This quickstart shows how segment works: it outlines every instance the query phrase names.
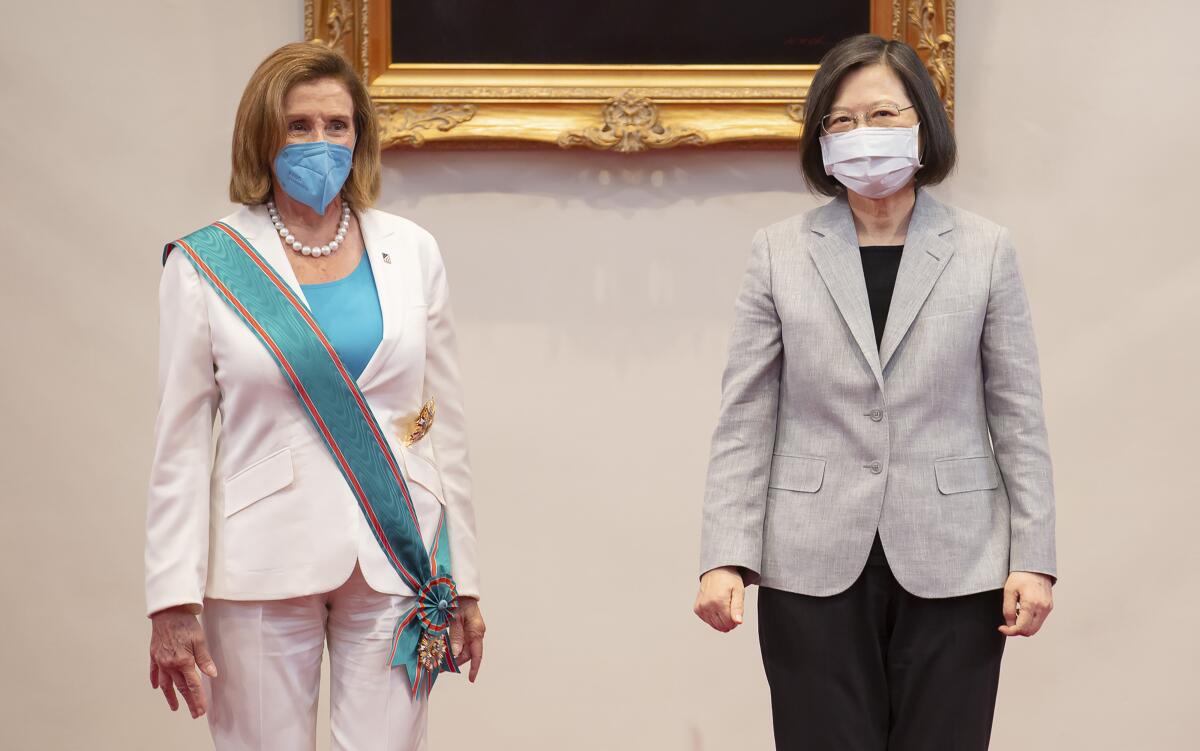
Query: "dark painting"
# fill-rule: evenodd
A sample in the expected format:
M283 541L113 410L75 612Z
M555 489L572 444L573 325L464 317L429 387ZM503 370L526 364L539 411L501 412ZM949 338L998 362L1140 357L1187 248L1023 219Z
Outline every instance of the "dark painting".
M870 0L581 0L392 0L391 45L393 63L590 65L595 64L661 65L789 65L814 64L840 39L870 30Z

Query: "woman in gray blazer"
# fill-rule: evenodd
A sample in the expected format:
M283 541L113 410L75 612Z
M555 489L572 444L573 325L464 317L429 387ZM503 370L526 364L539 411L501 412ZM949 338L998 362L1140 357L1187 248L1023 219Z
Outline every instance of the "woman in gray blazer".
M834 198L824 206L758 231L736 309L719 421L714 434L703 515L701 583L694 611L713 628L727 632L743 622L743 586L759 583L759 638L771 694L776 748L858 750L985 749L988 745L1005 637L1036 634L1050 611L1056 571L1052 480L1036 350L1027 299L1008 231L978 216L937 202L924 189L943 180L954 167L956 148L947 114L920 59L908 45L865 34L843 41L826 55L809 91L800 150L803 170L811 190Z

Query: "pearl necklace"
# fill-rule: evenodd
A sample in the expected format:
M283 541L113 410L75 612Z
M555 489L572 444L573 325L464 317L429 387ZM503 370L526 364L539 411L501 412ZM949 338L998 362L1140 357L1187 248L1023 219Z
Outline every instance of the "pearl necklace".
M343 244L349 226L350 208L343 200L340 222L335 238L328 244L317 247L304 246L286 226L282 220L273 201L268 199L267 204L268 211L275 228L284 242L296 252L306 256L316 257L329 255Z

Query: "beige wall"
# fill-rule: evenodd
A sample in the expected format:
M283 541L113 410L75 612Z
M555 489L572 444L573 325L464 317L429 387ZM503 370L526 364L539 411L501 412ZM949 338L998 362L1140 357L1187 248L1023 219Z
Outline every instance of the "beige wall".
M752 624L727 637L708 631L690 614L703 475L733 299L755 227L813 206L788 152L669 152L627 159L599 153L520 152L388 153L382 207L427 225L441 241L456 296L470 414L490 634L484 676L474 688L455 678L438 685L432 722L434 749L767 749L770 713ZM1057 609L1043 636L1009 644L994 736L1001 749L1180 749L1192 747L1198 661L1196 437L1200 262L1195 252L1200 68L1194 50L1200 12L1192 2L959 1L958 124L962 168L940 195L1013 228L1037 323L1059 502L1061 573ZM153 416L158 255L160 244L223 214L229 132L237 98L253 66L273 48L302 34L301 1L7 3L0 26L0 208L5 264L0 279L4 345L0 503L0 747L21 749L208 747L205 726L168 713L146 684L147 622L141 617L141 535Z

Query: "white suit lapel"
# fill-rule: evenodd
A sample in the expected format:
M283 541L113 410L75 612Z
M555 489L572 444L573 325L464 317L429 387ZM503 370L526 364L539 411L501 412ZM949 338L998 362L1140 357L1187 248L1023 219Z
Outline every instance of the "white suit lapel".
M419 269L405 268L412 261L393 247L393 229L380 212L368 209L357 213L381 308L383 327L382 340L357 380L360 389L365 389L378 375L401 332L404 317L398 314L403 310L402 285L397 283L400 273L419 273ZM308 302L283 246L264 206L245 206L227 220L237 230L243 234L308 308Z
M359 224L377 290L383 323L383 335L382 340L357 380L360 389L366 389L371 381L375 379L386 362L388 355L401 334L404 318L401 314L404 308L400 298L402 285L397 283L397 276L404 265L405 258L393 245L393 229L390 222L382 221L384 215L374 210L368 209L357 213Z
M245 206L230 218L229 224L240 232L288 285L307 307L308 302L287 256L287 251L284 247L264 205Z

